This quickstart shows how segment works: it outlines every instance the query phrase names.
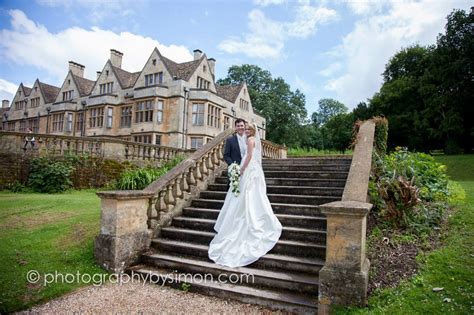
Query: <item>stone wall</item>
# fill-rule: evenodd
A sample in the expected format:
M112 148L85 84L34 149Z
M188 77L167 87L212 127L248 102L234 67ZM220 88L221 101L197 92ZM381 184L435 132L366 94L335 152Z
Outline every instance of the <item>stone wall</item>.
M138 167L129 161L120 162L113 160L94 157L90 158L80 157L71 176L74 189L98 188L103 187L120 176L122 172L128 169ZM32 155L24 154L0 153L0 183L0 190L5 189L9 186L17 182L26 185L28 181L29 172L31 161L34 157ZM50 157L53 159L63 159L63 157Z

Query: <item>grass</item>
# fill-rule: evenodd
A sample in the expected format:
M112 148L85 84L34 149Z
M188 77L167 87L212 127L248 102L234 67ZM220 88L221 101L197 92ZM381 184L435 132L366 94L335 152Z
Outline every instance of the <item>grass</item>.
M352 150L347 150L344 152L339 151L335 150L320 150L312 148L289 148L287 153L289 157L315 156L334 155L352 155Z
M435 156L436 160L448 166L448 174L454 180L458 181L466 192L466 199L464 203L456 208L448 220L448 230L444 236L443 247L430 253L418 255L418 260L421 267L419 273L414 277L405 281L397 288L378 291L369 300L368 308L360 308L338 309L336 314L472 314L474 310L474 173L474 155L457 156ZM433 292L433 288L444 288L438 292Z
M99 233L100 207L100 199L96 196L94 191L75 191L59 194L18 193L0 192L0 256L2 260L0 267L0 313L7 313L27 308L35 304L49 300L84 285L83 283L57 283L46 285L42 285L44 278L39 283L29 284L26 279L27 271L36 270L42 275L49 273L74 273L88 274L105 273L95 263L93 252L93 237Z

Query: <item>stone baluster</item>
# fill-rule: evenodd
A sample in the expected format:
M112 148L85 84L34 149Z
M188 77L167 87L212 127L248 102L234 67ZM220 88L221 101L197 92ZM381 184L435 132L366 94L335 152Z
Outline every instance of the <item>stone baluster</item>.
M179 176L175 178L173 185L173 193L176 199L177 198L181 198L183 197L183 193L180 186L181 181L181 177Z
M206 165L206 161L205 156L204 156L200 158L200 164L199 164L201 168L201 171L202 175L206 176L209 173Z
M190 191L190 187L188 183L187 175L188 171L184 171L181 175L181 190L184 192L188 192Z
M196 184L196 180L194 176L194 173L196 169L196 166L194 165L188 169L188 182L190 186L195 186Z
M174 204L175 206L176 202L173 195L172 188L173 185L172 184L168 184L166 187L166 195L165 200L167 207L168 210L171 210L173 206Z

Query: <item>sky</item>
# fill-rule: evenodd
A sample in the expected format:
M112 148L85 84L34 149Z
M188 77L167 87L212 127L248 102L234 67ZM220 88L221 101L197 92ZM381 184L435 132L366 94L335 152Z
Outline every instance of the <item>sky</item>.
M426 45L435 44L437 35L444 31L447 15L454 9L470 10L471 1L458 0L255 0L80 0L0 0L0 99L11 100L20 83L31 87L37 78L44 83L61 86L68 72L68 61L72 60L85 66L85 77L95 81L97 71L101 71L110 55L110 48L124 52L122 68L131 72L140 71L155 46L165 56L177 62L192 61L194 49L200 49L210 58L216 58L216 78L224 78L231 65L253 64L271 72L273 77L282 77L294 90L298 89L305 94L308 115L317 110L318 101L323 98L332 98L342 102L350 109L372 97L380 88L385 64L399 50L414 44Z

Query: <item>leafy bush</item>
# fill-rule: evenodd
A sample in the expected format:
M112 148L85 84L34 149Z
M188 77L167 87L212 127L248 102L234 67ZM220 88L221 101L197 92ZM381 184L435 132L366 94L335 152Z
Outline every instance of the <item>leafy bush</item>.
M172 168L181 162L184 158L184 156L178 156L169 161L159 168L147 167L138 169L130 170L123 172L119 178L116 183L115 188L121 190L140 190L145 188L160 177L168 172Z
M18 181L15 181L15 182L8 185L7 189L14 193L27 192L31 192L32 190L23 184Z
M49 157L40 157L38 158L32 159L30 167L29 179L28 184L33 190L38 192L53 193L62 192L72 187L72 181L70 180L70 176L74 169L73 162L74 164L74 158L65 157L64 160L55 160Z
M413 228L418 230L439 224L447 208L451 193L449 187L449 179L446 173L446 167L436 162L433 157L422 153L412 153L403 148L396 148L396 151L383 157L376 156L374 170L369 187L370 196L376 211L380 217L401 228Z

